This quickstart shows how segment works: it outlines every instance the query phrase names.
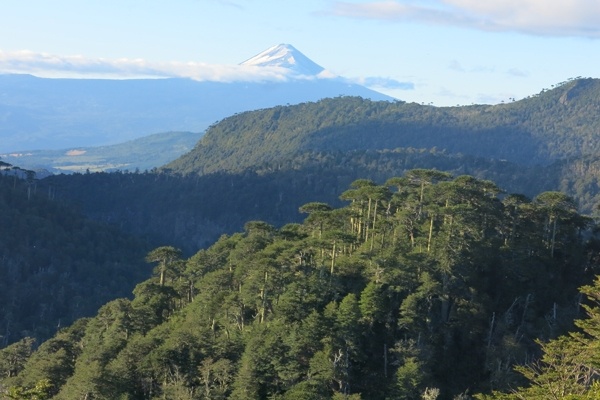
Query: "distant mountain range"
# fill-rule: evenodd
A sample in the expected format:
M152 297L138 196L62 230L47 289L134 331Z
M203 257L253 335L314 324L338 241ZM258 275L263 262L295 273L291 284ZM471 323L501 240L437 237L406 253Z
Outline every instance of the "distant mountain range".
M282 44L271 48L241 64L254 68L280 68L286 78L279 81L240 81L228 83L177 78L169 79L136 79L122 80L100 79L56 79L40 78L29 75L0 75L0 158L7 158L10 153L33 153L32 150L61 150L60 155L74 149L113 145L161 132L202 132L211 124L236 113L287 104L294 104L341 96L358 96L375 100L393 100L392 98L339 77L322 77L323 69L292 46ZM116 164L131 164L131 159L115 160ZM25 164L40 164L34 160Z
M166 132L150 135L113 145L90 147L81 147L57 150L35 150L5 154L1 158L10 164L26 169L36 171L39 178L52 173L76 173L106 171L146 171L165 164L192 150L194 146L201 137L201 133L187 132Z

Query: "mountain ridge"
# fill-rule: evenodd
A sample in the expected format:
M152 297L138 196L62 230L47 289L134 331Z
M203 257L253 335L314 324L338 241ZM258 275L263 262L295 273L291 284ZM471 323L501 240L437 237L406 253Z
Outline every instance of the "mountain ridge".
M288 156L302 150L324 150L391 149L399 147L432 148L444 149L451 153L460 153L509 161L529 165L546 165L563 158L595 154L600 152L600 145L596 132L600 131L600 123L596 117L600 106L600 80L574 80L529 98L510 103L491 106L481 105L454 107L435 107L402 102L376 102L354 97L341 97L294 105L277 107L234 115L223 120L209 129L193 151L166 166L178 172L207 173L221 169L232 172L239 171L258 163L273 161L282 156ZM571 96L567 104L564 99L569 92ZM183 163L189 166L182 169Z
M488 161L479 164L486 170L475 175L488 179L505 174L502 166L514 165L520 167L533 192L506 176L501 181L508 184L506 189L524 191L531 196L537 195L537 189L564 191L576 199L582 211L593 214L600 203L600 176L598 165L600 121L597 117L600 110L600 80L587 78L564 82L554 88L515 102L490 106L480 105L442 108L403 102L376 102L354 97L342 97L242 113L226 118L209 129L192 151L163 167L162 171L185 175L204 175L216 173L243 174L247 171L276 170L283 165L293 168L299 164L293 160L311 153L331 156L341 161L362 152L389 152L398 149L413 149L451 156L466 156ZM439 168L434 164L420 163L419 168ZM538 177L539 183L530 183L534 176Z

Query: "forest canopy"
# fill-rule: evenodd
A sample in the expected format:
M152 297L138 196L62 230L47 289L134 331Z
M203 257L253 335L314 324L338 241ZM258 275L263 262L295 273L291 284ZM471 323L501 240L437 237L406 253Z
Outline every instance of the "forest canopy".
M448 399L480 393L500 393L528 383L513 367L541 357L540 344L574 329L573 320L582 317L581 285L590 284L598 271L598 245L592 220L578 213L573 199L559 192L544 192L532 199L516 194L505 193L493 182L464 175L454 177L438 170L413 169L380 185L369 179L356 179L342 194L343 207L312 201L299 208L305 221L276 227L263 221L247 221L243 232L222 236L217 242L186 259L176 247L161 246L148 253L147 259L155 268L153 276L135 287L132 299L120 298L106 303L93 318L81 319L36 348L28 338L0 350L0 383L6 393L40 392L55 399L95 398L240 399L414 399L425 395Z

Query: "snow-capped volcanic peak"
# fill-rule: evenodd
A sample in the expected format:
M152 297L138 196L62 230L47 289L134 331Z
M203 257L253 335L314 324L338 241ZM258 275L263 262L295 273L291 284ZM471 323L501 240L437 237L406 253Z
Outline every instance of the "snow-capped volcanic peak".
M292 46L288 44L280 44L270 48L243 62L239 65L267 67L280 67L292 70L296 73L303 75L317 75L322 72L324 68L315 63Z

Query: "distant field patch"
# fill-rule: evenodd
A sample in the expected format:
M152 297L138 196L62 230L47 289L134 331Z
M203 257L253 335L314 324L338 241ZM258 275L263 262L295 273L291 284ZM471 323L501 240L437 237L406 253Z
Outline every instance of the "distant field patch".
M79 156L84 154L88 151L84 150L81 150L75 149L74 150L70 150L65 153L68 156Z

